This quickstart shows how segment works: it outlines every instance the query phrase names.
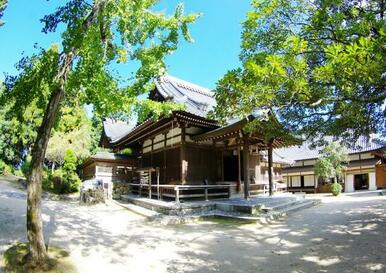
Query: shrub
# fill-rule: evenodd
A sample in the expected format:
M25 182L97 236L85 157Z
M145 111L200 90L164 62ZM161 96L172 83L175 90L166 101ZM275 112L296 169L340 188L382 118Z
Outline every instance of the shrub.
M4 161L0 160L0 175L9 175L13 173L13 168L5 163Z
M46 191L52 192L53 190L52 178L52 174L50 170L46 168L44 168L42 174L42 188L45 192Z
M71 150L67 150L65 154L64 162L63 167L56 169L52 171L46 168L43 170L42 177L42 186L43 190L51 192L58 194L63 194L77 192L80 187L81 181L76 172L77 164L77 159L75 153Z
M25 177L24 173L20 170L15 170L14 173L15 176L21 177Z
M60 193L70 193L78 191L81 183L81 181L76 172L77 165L76 167L77 159L75 153L71 150L70 149L66 151L64 159L63 171L62 180L62 192Z
M132 150L130 148L126 148L122 150L118 153L125 155L129 155L128 156L132 154Z
M336 183L332 183L331 186L331 192L334 196L338 196L342 191L342 186L341 184L334 182Z
M31 156L28 155L25 159L22 165L21 166L21 170L25 177L29 176L28 175L29 169L30 171L31 160Z

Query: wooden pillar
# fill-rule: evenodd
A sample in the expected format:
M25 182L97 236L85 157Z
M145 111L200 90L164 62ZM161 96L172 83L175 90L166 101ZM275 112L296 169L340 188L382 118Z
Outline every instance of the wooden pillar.
M221 182L224 182L224 150L221 150Z
M152 173L153 172L149 171L149 186L148 184L149 188L148 195L149 195L149 199L153 198L152 197L152 186L151 188L152 184Z
M241 166L241 153L240 146L237 147L238 164L238 174L237 189L238 194L241 190L241 171L242 173Z
M181 126L181 141L180 156L181 164L180 162L181 174L181 184L185 184L186 182L187 169L186 152L186 128L184 122Z
M163 150L164 148L163 153L163 184L166 184L166 168L167 170L166 161L166 154L167 138L167 133L165 133L164 136L164 145Z
M273 140L270 140L268 146L268 167L269 185L269 195L272 196L273 194L273 177L272 173L273 159L272 152L273 154Z
M257 155L255 165L254 172L255 170L255 178L256 184L262 184L261 171L260 153L260 148L258 148L257 151Z
M151 141L151 145L150 160L150 167L154 167L153 164L153 157L154 143L154 138L152 138Z
M140 144L141 148L140 149L141 151L140 156L140 160L139 165L140 163L140 168L143 168L143 153L144 155L143 150L143 142L138 143Z
M244 137L243 142L243 160L244 178L244 197L245 199L249 199L250 195L249 188L250 184L249 165L249 146L247 137Z

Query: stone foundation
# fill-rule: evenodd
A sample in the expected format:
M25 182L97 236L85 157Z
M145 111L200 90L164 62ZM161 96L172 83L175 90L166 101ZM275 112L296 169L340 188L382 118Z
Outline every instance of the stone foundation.
M122 195L128 195L130 191L130 187L128 183L118 182L113 182L113 199L120 199Z

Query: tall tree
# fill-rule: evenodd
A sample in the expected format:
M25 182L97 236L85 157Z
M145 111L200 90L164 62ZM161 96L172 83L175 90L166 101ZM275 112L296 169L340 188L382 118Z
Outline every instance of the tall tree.
M59 108L64 98L77 97L85 103L92 104L98 113L107 112L130 111L137 108L158 113L169 110L173 105L146 101L137 97L151 88L152 79L165 73L166 68L164 58L177 49L181 33L187 41L191 41L188 30L188 25L196 20L198 14L183 15L183 5L178 5L173 15L169 16L152 10L157 0L134 1L130 0L95 0L91 2L80 0L72 0L52 14L42 18L44 32L55 31L58 25L62 23L66 25L66 31L62 34L63 40L61 46L54 46L47 50L43 50L22 67L20 76L12 82L10 94L18 102L19 108L28 102L29 97L41 93L48 96L43 119L33 146L30 172L28 176L27 203L27 236L30 243L29 262L30 266L40 266L48 261L42 229L41 210L41 188L42 166L44 160L48 142ZM140 65L135 73L129 76L127 81L122 81L110 66L115 63L123 64L129 61ZM123 87L123 82L128 84Z
M245 116L255 109L269 109L287 128L315 138L321 134L342 136L348 141L363 135L385 131L385 115L383 109L386 96L386 30L385 11L386 5L384 0L367 1L323 0L314 1L308 0L261 0L252 2L252 9L248 14L243 26L241 59L242 67L228 72L219 82L217 87L218 115L223 118L234 115Z

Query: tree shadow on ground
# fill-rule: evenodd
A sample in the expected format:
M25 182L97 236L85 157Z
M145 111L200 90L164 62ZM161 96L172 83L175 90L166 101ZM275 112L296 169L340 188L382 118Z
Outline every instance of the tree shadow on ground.
M354 203L325 204L322 209L312 208L294 214L283 220L267 226L238 226L230 227L226 230L220 226L214 225L211 230L221 230L222 232L213 232L204 239L197 242L200 252L196 253L190 250L181 251L181 255L186 259L169 262L170 272L306 272L386 272L386 265L384 259L384 254L386 250L386 243L384 235L386 231L385 199L376 203L372 202ZM224 253L221 255L211 255L214 253ZM191 229L200 229L199 225ZM224 247L230 250L224 252Z
M243 225L206 221L195 224L167 226L154 222L143 221L121 207L100 205L91 207L81 207L76 203L56 201L44 201L43 212L45 238L49 244L61 247L77 255L81 264L90 259L89 267L100 268L102 263L115 266L113 272L272 272L385 272L386 268L382 257L386 251L386 243L384 236L386 229L385 198L377 201L349 202L333 202L298 212L270 225ZM11 222L4 224L10 234L9 238L0 238L0 245L8 239L25 241L25 207L15 214L11 208L6 208ZM13 233L12 226L19 226Z

